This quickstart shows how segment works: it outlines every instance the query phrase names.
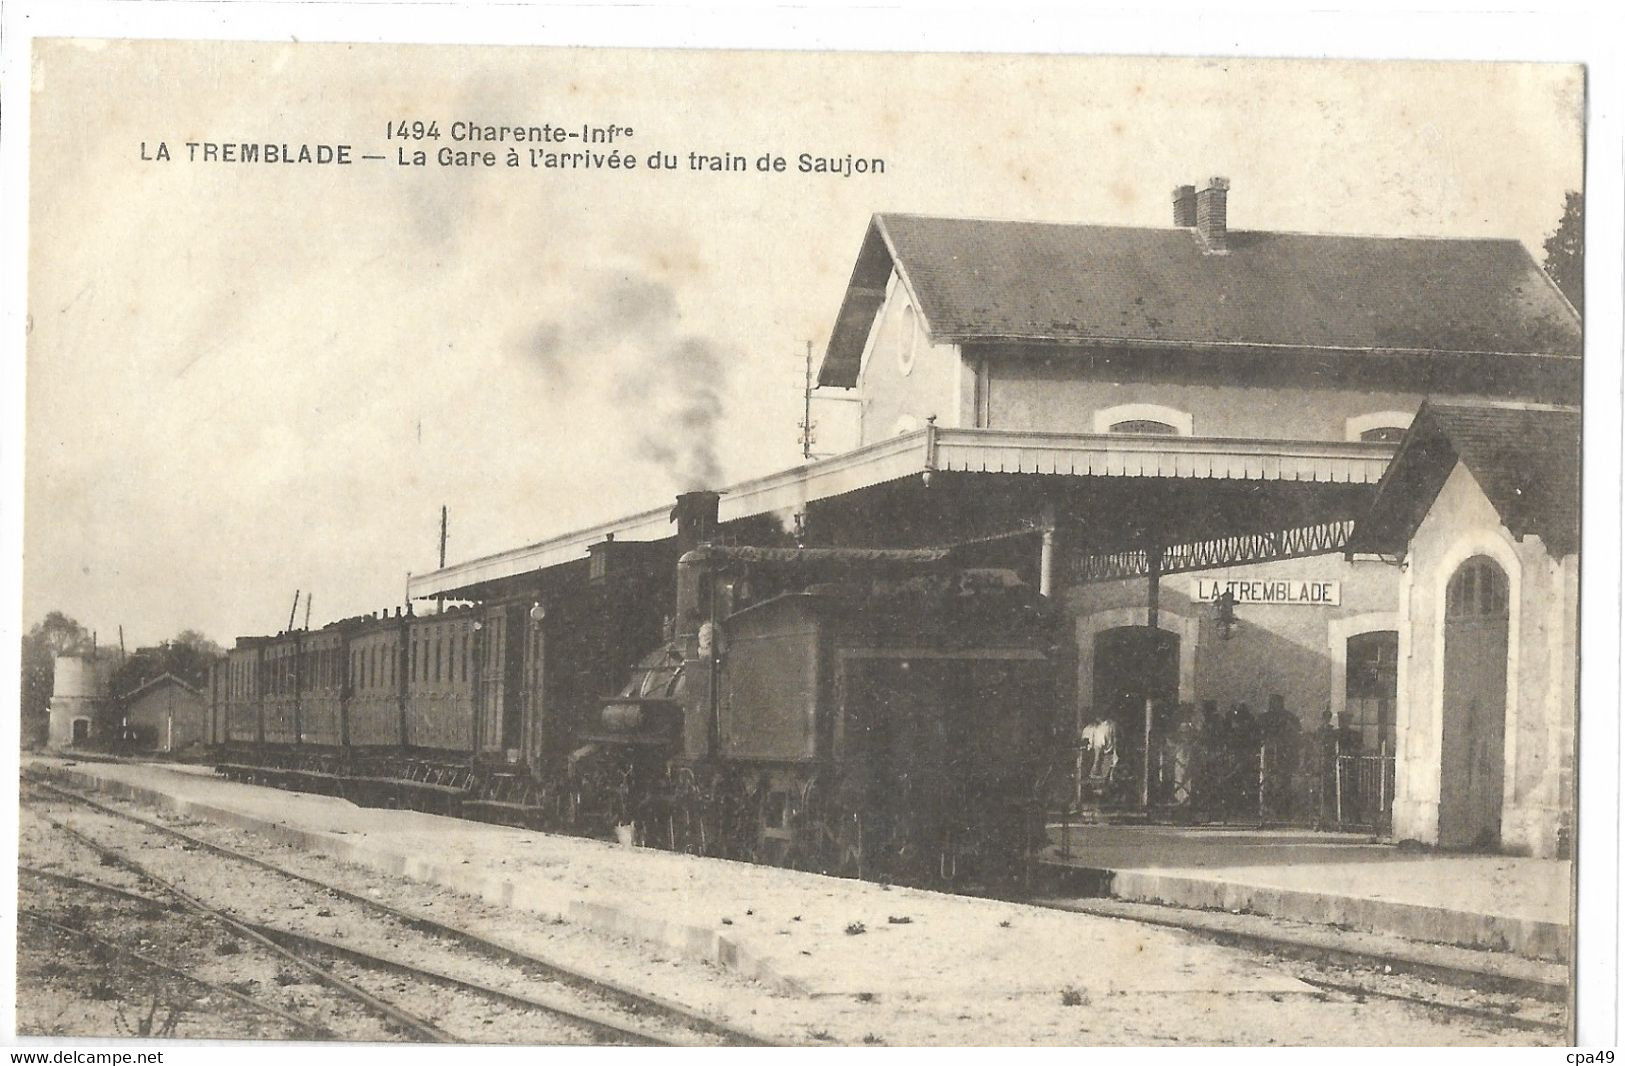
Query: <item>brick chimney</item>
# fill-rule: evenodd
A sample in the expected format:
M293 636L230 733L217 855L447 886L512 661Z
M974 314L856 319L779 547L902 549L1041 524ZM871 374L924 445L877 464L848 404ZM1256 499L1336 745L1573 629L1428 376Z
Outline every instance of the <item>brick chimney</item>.
M1225 252L1227 248L1227 194L1230 180L1222 177L1212 177L1207 186L1196 194L1195 226L1209 252Z
M1197 193L1194 185L1182 185L1174 188L1172 194L1174 226L1193 229L1197 223Z

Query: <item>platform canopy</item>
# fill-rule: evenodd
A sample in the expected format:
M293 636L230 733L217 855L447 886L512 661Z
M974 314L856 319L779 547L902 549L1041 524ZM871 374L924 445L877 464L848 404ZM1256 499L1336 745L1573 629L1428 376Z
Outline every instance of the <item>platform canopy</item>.
M1168 546L1212 542L1214 538L1304 535L1303 530L1331 531L1309 537L1316 551L1339 550L1347 526L1367 503L1394 452L1393 444L1117 434L1063 434L931 427L723 489L717 516L725 531L755 518L789 529L796 514L806 517L809 543L881 547L936 547L1022 536L1063 524L1075 548L1100 558L1141 551L1148 542ZM409 578L410 598L483 596L519 577L582 561L591 545L605 541L658 543L675 535L670 503L658 508ZM1184 552L1194 560L1208 549L1192 547ZM1118 564L1136 572L1127 555Z

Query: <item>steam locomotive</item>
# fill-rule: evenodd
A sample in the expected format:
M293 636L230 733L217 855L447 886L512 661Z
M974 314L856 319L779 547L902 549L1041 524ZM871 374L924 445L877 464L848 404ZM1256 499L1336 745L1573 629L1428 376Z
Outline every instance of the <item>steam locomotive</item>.
M474 604L421 615L408 608L272 637L242 637L216 668L210 687L217 770L228 778L342 795L362 804L417 807L505 823L839 874L919 882L997 879L1017 873L1039 839L1053 695L1051 617L1046 602L1009 570L971 566L947 549L814 548L715 543L716 494L692 492L678 499L678 534L671 542L595 544L586 560L550 569Z

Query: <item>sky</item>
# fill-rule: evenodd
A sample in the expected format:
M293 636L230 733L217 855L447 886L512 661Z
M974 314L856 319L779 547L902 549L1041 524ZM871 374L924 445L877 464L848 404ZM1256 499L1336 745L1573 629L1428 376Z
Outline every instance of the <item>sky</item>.
M406 574L435 568L440 506L449 508L452 563L661 504L694 483L724 484L797 464L804 346L822 352L870 214L877 210L1165 227L1172 186L1228 176L1231 228L1521 239L1535 254L1582 178L1581 69L1569 66L936 55L638 51L442 46L40 41L32 60L22 625L61 609L111 641L121 625L132 648L193 627L220 641L284 628L296 588L313 596L311 624L400 604ZM614 143L639 159L636 171L570 171L520 168L400 167L396 150L478 147L450 139L454 123L632 127ZM189 162L186 141L335 144L388 157L345 167ZM796 173L798 153L884 158L885 173L845 177ZM688 152L743 154L744 173L687 170ZM436 121L439 141L386 139L392 121ZM655 151L677 155L681 169L651 172L645 161ZM785 173L757 171L762 154L786 156Z

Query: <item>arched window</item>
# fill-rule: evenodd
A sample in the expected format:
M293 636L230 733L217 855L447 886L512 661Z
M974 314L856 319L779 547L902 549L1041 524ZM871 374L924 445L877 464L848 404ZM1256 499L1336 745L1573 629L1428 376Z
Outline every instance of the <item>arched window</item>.
M1191 436L1194 431L1194 419L1190 413L1164 405L1144 403L1129 403L1098 410L1094 414L1094 433L1146 434Z
M1446 618L1507 618L1509 609L1507 581L1505 573L1495 561L1485 556L1476 556L1461 565L1447 585Z
M1347 418L1345 425L1345 440L1367 442L1398 443L1407 431L1412 419L1412 413L1403 411L1382 411Z
M1131 419L1112 424L1109 428L1109 432L1116 433L1130 433L1172 435L1178 435L1178 430L1174 426L1164 422L1144 419Z

